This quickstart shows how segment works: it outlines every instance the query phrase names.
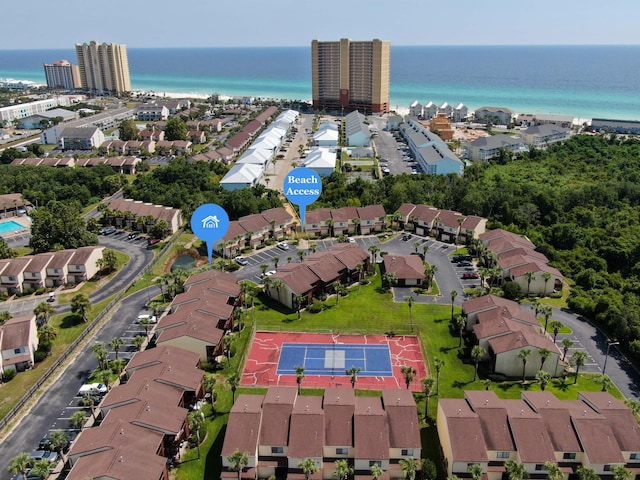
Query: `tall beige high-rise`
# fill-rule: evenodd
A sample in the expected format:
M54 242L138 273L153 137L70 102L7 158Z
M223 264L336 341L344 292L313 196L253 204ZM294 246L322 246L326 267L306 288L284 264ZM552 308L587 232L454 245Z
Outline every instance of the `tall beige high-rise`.
M313 105L316 110L326 110L342 112L357 110L367 113L389 113L390 63L390 42L377 39L370 41L353 41L349 39L342 39L338 41L312 41L312 87Z
M109 93L118 95L124 92L131 91L131 87L127 52L126 45L118 44L99 44L92 40L89 44L76 44L76 50L82 87L94 93L101 94Z

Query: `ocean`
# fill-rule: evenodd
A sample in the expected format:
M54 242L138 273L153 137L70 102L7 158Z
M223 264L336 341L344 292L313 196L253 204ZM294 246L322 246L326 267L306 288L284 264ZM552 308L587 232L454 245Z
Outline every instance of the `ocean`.
M543 113L566 114L581 118L604 118L640 120L640 46L392 46L391 61L391 108L407 108L413 101L457 104L462 102L472 110L486 105L510 108L519 113ZM222 94L307 100L311 100L311 78L310 47L220 48L128 49L132 88L136 90L206 95L216 93ZM0 78L15 78L45 83L42 64L64 59L76 63L75 49L60 50L0 50Z

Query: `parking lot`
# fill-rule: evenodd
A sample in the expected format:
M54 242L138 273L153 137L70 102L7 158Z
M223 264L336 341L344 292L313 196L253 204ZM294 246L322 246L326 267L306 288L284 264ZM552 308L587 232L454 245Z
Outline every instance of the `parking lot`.
M384 130L386 124L384 119L373 119L373 123L377 131L377 135L373 137L373 141L380 160L380 166L383 174L399 175L404 173L411 174L412 167L416 166L416 172L419 171L416 163L412 161L410 151L408 154L408 146L402 141L398 141L391 132Z

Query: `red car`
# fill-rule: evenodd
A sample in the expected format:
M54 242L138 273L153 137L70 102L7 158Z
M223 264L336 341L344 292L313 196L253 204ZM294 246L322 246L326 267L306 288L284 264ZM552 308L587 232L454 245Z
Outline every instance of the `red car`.
M465 272L462 276L463 279L477 279L479 278L479 274L476 272Z

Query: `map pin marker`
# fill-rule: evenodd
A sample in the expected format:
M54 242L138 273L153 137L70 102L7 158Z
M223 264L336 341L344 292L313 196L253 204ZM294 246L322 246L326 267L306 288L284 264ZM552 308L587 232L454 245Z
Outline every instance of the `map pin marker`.
M195 210L191 217L190 225L192 230L196 236L207 244L207 248L209 264L212 265L212 255L214 243L224 237L228 230L229 226L229 218L227 213L223 208L216 204L203 204Z
M288 173L284 181L284 191L285 195L290 202L299 206L302 228L303 232L305 228L305 221L306 207L316 201L322 192L322 183L320 177L314 170L305 167L301 167L292 170Z

